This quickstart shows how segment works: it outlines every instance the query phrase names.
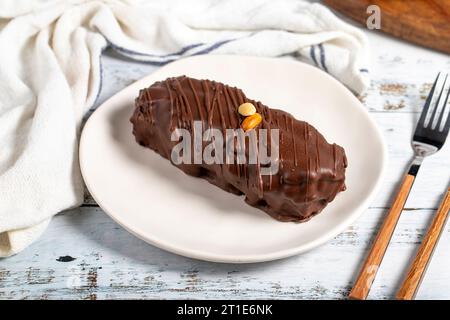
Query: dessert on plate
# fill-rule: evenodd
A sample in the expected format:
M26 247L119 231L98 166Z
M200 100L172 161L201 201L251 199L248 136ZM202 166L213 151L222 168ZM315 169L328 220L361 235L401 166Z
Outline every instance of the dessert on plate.
M296 119L290 114L281 110L269 108L260 102L247 98L242 90L215 81L195 79L183 76L156 82L148 88L141 90L135 102L135 109L131 119L135 140L143 146L154 150L188 175L203 178L226 191L239 195L244 195L248 204L264 211L277 220L282 221L304 222L320 212L345 188L345 172L347 161L344 149L336 144L329 144L322 135L310 124ZM266 158L261 157L263 148L267 148ZM174 154L178 154L178 158L174 158Z

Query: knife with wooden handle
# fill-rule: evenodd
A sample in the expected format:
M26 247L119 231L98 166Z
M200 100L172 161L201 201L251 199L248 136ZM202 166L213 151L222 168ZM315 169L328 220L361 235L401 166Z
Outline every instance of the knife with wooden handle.
M432 255L446 222L450 208L450 186L443 201L440 206L437 212L414 260L410 267L409 271L406 276L396 297L400 300L410 300L414 298L427 267L431 259Z

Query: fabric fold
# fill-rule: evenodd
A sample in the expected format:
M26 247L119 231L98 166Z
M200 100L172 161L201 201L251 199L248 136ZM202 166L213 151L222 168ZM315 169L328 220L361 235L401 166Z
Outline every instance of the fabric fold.
M340 20L324 6L299 0L282 0L275 3L261 0L247 1L236 0L224 1L209 0L190 2L177 0L165 1L113 0L40 0L28 1L6 0L0 3L0 128L0 256L8 256L23 250L43 233L52 216L66 209L82 205L83 185L78 162L78 140L81 121L87 110L92 107L99 93L101 80L100 55L105 48L110 47L122 55L142 62L160 65L188 56L204 54L234 54L276 57L290 55L314 65L335 77L356 93L362 93L368 85L368 47L366 38L362 32Z

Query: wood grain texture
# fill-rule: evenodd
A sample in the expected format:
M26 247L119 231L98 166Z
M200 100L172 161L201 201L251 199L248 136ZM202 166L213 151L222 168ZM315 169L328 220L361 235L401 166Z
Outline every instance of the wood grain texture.
M423 241L415 258L404 280L400 289L397 294L397 299L402 300L409 300L413 299L418 289L427 267L429 263L435 247L442 232L446 222L450 208L450 188L449 188L440 207L439 208Z
M84 207L62 213L54 218L45 234L35 243L20 254L7 259L0 259L0 299L130 299L134 298L183 299L346 299L349 292L405 170L413 154L410 143L413 128L418 119L427 91L437 72L450 67L450 56L395 40L380 33L362 31L368 35L372 49L370 72L372 83L367 93L360 98L379 127L388 145L389 161L387 172L379 193L365 213L348 229L326 244L303 255L268 263L244 265L215 264L181 257L162 251L134 237L115 223L87 195ZM393 299L427 228L439 204L442 193L447 188L450 175L448 160L450 156L450 143L424 162L407 202L368 297L372 299ZM417 295L417 299L450 299L450 254L450 226L446 225ZM113 94L141 77L154 71L156 67L124 60L107 51L103 59L104 73L102 91L96 107Z
M183 299L343 299L347 297L359 263L378 228L378 223L385 213L386 209L370 209L350 228L323 246L299 256L272 262L245 265L210 263L182 257L161 250L138 239L119 226L98 207L83 207L60 214L53 220L43 237L19 255L0 261L0 299ZM374 299L385 299L394 297L397 286L396 279L401 277L425 231L433 210L404 211L373 288L370 297ZM450 299L450 278L447 253L450 249L450 228L446 228L419 295L420 299Z
M355 283L350 293L349 297L352 299L366 299L376 275L393 234L415 179L413 175L406 174L401 184L398 192L390 209L387 214L374 242Z
M370 5L376 5L380 8L381 14L381 31L414 43L445 52L450 53L450 0L413 0L403 1L381 0L325 0L324 2L332 8L360 23L365 25L369 15L366 11Z

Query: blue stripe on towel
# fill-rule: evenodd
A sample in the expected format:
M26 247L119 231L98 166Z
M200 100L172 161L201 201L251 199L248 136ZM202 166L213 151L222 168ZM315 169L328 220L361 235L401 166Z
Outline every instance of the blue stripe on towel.
M134 58L140 61L159 66L172 62L182 57L186 53L191 50L209 44L201 43L195 44L184 47L177 52L169 54L160 55L143 53L141 52L136 52L117 45L106 39L109 44L113 49L122 54L131 58ZM210 44L205 48L193 53L189 53L185 56L191 56L205 54L209 53L225 44L239 39L233 38L234 39L229 39ZM148 59L144 58L148 56Z
M192 55L198 55L210 53L212 51L220 47L225 44L235 40L238 40L236 39L227 39L229 40L224 40L216 43L207 48L206 48L195 53Z
M315 45L312 45L310 48L310 56L312 59L315 65L318 66L318 63L315 56Z
M325 52L322 44L321 42L318 46L320 50L320 60L324 71L328 72L328 70L325 63Z
M115 44L107 39L106 39L109 44L113 49L125 54L139 56L143 56L159 58L166 58L183 55L185 53L190 50L198 47L204 45L204 43L200 43L189 45L185 47L184 47L177 52L168 54L160 55L148 53L144 53L130 50Z

